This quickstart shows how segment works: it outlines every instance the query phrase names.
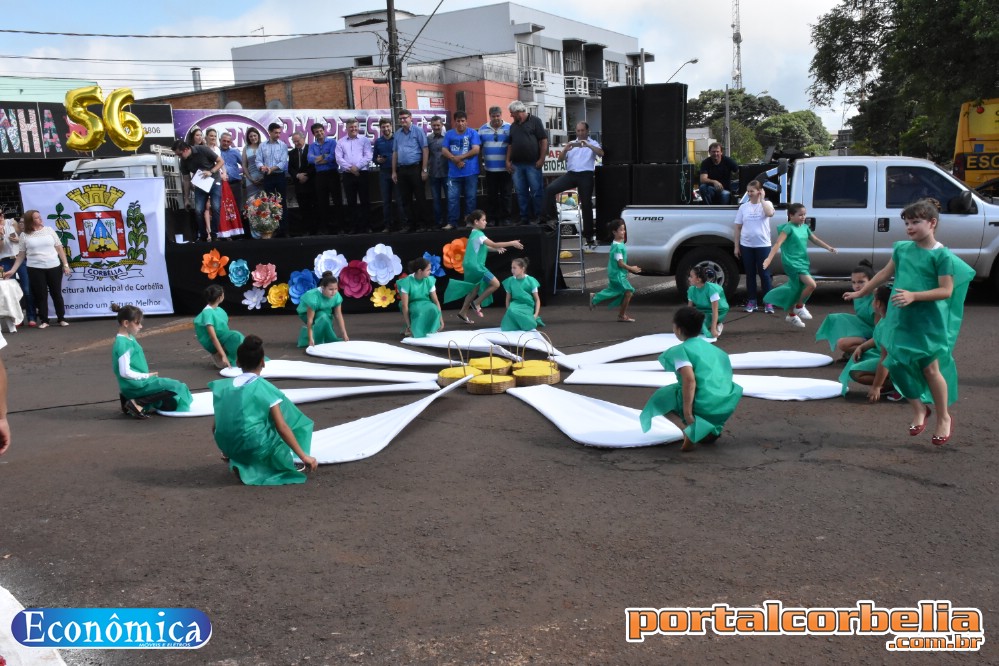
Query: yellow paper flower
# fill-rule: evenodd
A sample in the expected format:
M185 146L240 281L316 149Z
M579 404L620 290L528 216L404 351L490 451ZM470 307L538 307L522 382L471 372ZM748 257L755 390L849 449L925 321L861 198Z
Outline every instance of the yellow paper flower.
M279 283L271 286L267 293L267 300L272 308L280 308L285 306L289 299L289 285L286 283Z
M374 290L370 298L371 302L377 307L387 307L395 301L396 291L386 286L380 286Z
M230 259L226 256L221 256L217 249L212 249L210 252L203 255L203 263L201 268L201 272L206 273L210 279L214 279L220 276L224 276L227 274L224 267L229 263Z

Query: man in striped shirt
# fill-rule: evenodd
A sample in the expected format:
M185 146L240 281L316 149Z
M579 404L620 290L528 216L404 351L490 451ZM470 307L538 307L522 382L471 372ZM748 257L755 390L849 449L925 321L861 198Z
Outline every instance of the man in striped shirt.
M479 129L482 152L482 162L485 173L485 181L488 205L487 213L494 226L511 224L510 205L512 193L512 177L506 168L506 154L510 139L510 124L503 121L502 107L494 106L489 109L490 120Z

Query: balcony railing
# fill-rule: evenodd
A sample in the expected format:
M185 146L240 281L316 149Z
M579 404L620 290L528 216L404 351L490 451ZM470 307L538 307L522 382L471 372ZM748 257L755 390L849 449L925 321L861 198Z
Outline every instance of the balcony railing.
M545 69L538 67L528 67L522 69L520 73L520 84L522 87L529 88L536 90L547 90L547 84L545 78Z
M592 77L576 76L567 76L565 79L565 95L572 97L595 98L600 97L600 91L606 84L605 80Z

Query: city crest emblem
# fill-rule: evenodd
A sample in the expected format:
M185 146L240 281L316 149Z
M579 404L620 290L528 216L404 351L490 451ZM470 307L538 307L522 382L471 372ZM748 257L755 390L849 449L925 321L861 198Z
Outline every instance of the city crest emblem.
M126 235L121 210L106 210L104 211L84 211L75 213L76 230L81 259L96 259L117 258L126 257Z

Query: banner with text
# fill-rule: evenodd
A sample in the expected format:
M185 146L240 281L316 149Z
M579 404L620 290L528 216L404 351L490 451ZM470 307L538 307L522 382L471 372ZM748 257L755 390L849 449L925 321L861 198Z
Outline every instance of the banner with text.
M20 185L25 210L38 209L47 226L54 228L64 247L72 272L63 282L63 293L68 317L112 316L111 303L137 305L147 314L170 314L174 312L165 259L165 189L163 178L111 179L110 180L26 182Z

